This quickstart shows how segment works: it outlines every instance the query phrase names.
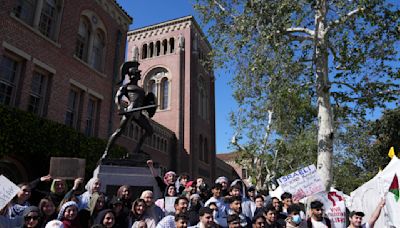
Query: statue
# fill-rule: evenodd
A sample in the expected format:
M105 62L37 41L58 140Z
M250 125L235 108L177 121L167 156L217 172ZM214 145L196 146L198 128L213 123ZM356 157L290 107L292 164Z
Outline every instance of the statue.
M134 154L140 152L140 149L145 139L153 134L153 129L148 119L154 116L157 106L155 96L154 94L150 92L146 95L144 89L137 84L141 77L141 72L138 68L139 64L137 60L139 58L134 58L133 61L128 61L121 65L120 72L122 80L122 85L118 90L116 94L115 101L122 117L119 126L110 137L105 150L101 159L107 158L109 150L116 140L127 126L133 121L137 123L146 132L140 138L135 148L132 153L127 154L128 159ZM124 79L128 74L128 83Z

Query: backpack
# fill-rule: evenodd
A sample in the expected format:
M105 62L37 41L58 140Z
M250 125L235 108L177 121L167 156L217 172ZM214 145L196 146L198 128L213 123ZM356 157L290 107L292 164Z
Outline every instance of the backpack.
M329 219L325 217L324 218L325 222L328 228L331 228L331 223ZM312 228L312 226L311 217L307 219L307 226L308 228Z

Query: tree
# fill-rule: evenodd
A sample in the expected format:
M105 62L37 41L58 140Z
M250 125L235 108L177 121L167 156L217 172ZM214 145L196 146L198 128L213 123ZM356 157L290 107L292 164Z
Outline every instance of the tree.
M317 137L318 152L317 169L328 190L332 182L332 164L335 122L339 118L349 118L362 119L367 114L366 110L384 106L388 102L396 100L399 94L399 85L398 52L397 48L399 33L399 8L383 0L360 0L356 1L340 0L329 1L325 0L267 0L197 0L196 7L204 23L209 26L208 32L215 47L214 53L216 66L235 66L235 76L232 84L236 92L234 96L252 118L265 121L265 111L273 108L279 94L290 93L300 94L299 98L303 100L311 98L310 102L317 107L318 132ZM273 110L275 116L289 117L290 113L284 113L285 108ZM334 110L337 116L332 115Z

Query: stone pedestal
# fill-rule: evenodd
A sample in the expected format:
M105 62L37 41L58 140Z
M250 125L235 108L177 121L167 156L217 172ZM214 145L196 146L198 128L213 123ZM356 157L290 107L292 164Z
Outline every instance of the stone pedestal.
M100 164L94 171L93 176L98 177L101 181L101 191L106 193L109 196L115 195L118 189L122 185L127 185L131 186L132 195L133 199L139 198L141 193L145 190L152 190L154 194L154 199L160 198L162 195L155 179L152 175L148 167L144 167L126 166L120 165Z

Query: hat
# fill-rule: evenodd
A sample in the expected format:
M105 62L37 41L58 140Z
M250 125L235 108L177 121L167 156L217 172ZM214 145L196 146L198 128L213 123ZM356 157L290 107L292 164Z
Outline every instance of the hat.
M312 201L310 205L311 209L320 209L324 206L322 202L318 201Z
M365 215L363 212L357 211L352 211L349 216L349 217L353 217L355 215L362 217L366 216Z
M26 217L29 213L34 212L35 212L39 214L40 214L40 211L38 207L34 206L30 206L26 208L25 208L23 212L23 217Z
M62 219L64 215L64 211L69 207L71 206L75 206L78 209L79 208L77 203L74 201L69 201L65 203L64 203L61 208L58 214L57 219L60 220Z
M186 185L185 186L186 188L191 187L192 187L192 186L194 182L195 181L188 181Z

